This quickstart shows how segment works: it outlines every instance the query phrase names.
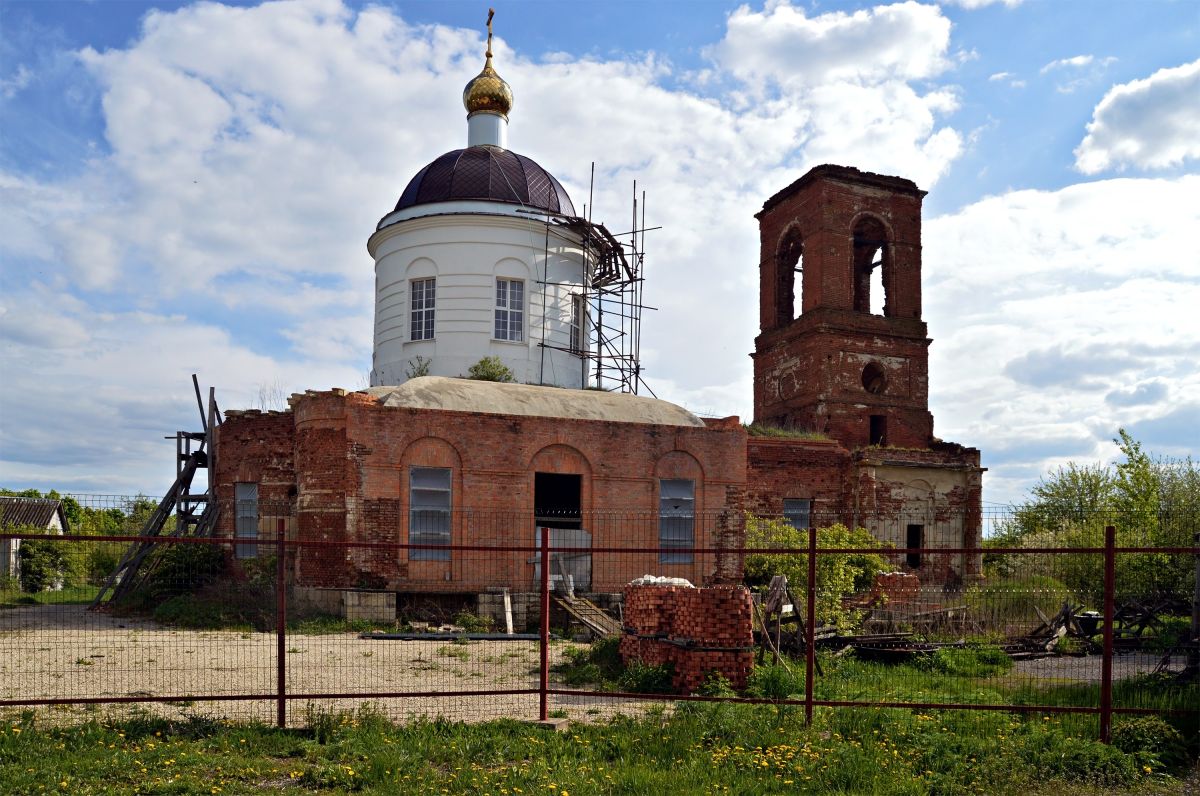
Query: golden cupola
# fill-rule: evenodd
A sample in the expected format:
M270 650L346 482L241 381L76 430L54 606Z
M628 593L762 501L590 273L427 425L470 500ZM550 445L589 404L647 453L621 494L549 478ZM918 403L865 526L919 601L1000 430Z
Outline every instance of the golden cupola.
M500 77L493 67L492 36L492 20L495 10L489 9L487 25L488 35L484 66L482 71L465 86L463 93L463 102L469 117L478 113L498 114L506 119L513 105L513 94L510 85Z

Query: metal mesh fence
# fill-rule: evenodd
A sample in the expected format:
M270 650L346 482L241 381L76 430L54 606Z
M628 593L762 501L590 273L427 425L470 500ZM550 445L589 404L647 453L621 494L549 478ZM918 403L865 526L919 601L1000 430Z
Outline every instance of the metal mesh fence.
M1114 714L1176 713L1200 722L1200 655L1194 614L1199 548L1192 517L1095 515L1042 518L1046 532L1011 534L1017 515L846 517L794 512L775 518L701 514L675 504L653 515L612 512L455 512L438 506L433 483L426 503L370 509L355 505L229 504L213 538L139 535L155 504L142 498L79 495L69 503L67 534L44 528L5 528L0 544L0 710L43 709L65 722L134 705L157 712L304 724L311 710L347 709L369 702L400 721L422 716L469 721L508 717L593 719L692 699L767 702L808 712L866 707L931 711L960 708L1075 723L1080 733L1107 737ZM147 553L114 584L110 575L133 548ZM990 539L981 546L970 530L987 527Z

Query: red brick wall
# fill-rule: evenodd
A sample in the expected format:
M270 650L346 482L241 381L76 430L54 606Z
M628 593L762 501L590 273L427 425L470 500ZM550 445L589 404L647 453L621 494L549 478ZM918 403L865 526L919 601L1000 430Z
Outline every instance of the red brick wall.
M787 498L812 499L814 520L827 525L834 518L844 519L851 506L848 496L851 479L851 454L837 442L763 437L749 437L747 449L747 510L765 516L777 516L783 513L783 500Z
M385 407L363 393L333 393L309 393L294 400L301 533L302 537L407 543L410 466L450 467L453 475L452 544L533 545L534 472L576 473L582 476L581 505L593 546L655 547L658 543L658 479L687 477L696 481L696 547L713 547L740 539L746 435L737 421L718 421L701 428ZM401 590L482 591L489 586L534 587L532 552L499 553L453 552L450 561L410 561L406 553L303 551L299 571L300 583L311 586L358 585ZM647 572L684 577L698 583L741 578L736 555L721 560L711 555L697 556L692 563L659 564L657 554L593 555L592 591L617 591L632 578Z
M290 517L297 490L294 462L294 420L291 412L263 412L251 410L225 412L223 422L215 428L216 454L210 476L213 480L214 492L222 508L218 520L217 535L233 536L235 517L233 506L235 491L234 484L240 482L257 483L263 530L274 531L276 517Z

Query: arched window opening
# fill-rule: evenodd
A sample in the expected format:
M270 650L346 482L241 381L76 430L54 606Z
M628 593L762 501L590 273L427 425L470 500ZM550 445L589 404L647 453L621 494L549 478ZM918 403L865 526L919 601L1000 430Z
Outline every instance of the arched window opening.
M878 219L867 217L859 221L853 231L854 255L854 284L853 307L856 311L881 315L889 315L886 275L890 270L889 258L890 254L886 229Z
M777 288L776 327L787 325L802 313L802 290L796 290L796 274L802 274L803 246L802 237L797 229L793 227L785 235L779 247L776 259Z

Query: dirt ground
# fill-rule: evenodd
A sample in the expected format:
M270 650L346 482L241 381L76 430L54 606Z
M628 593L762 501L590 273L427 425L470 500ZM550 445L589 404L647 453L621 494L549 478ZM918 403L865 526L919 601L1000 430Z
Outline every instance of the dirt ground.
M74 605L30 605L0 611L0 700L116 697L272 695L277 690L277 642L274 633L178 630L149 621L93 612ZM338 694L338 698L288 700L288 725L306 724L310 710L352 710L369 701L398 721L424 716L470 721L500 718L537 719L539 707L538 694L441 696L450 691L537 689L539 655L536 641L474 641L464 645L441 641L400 641L361 639L355 634L291 635L285 639L286 685L289 695ZM274 700L196 700L186 703L139 703L136 707L115 705L53 707L46 713L70 722L84 715L147 710L164 716L197 715L240 720L275 721ZM1102 659L1092 656L1049 658L1019 662L1010 677L1048 683L1099 682ZM659 702L621 700L599 694L593 696L549 698L550 715L592 721L619 713L641 713ZM1119 679L1154 670L1160 660L1154 655L1130 654L1114 659L1114 677ZM356 697L374 692L406 692L414 695L402 698ZM565 643L551 646L551 664L561 661ZM0 711L20 710L0 705Z
M84 606L24 606L0 612L0 700L20 699L275 694L277 686L277 643L275 633L177 630L146 621L88 611ZM315 636L291 635L284 641L288 694L343 693L343 698L312 700L315 709L350 710L369 701L395 718L436 717L472 721L498 718L537 719L539 707L538 694L483 696L436 696L447 691L537 689L539 655L536 641L473 641L465 645L441 641L397 641L360 639L354 632ZM185 704L143 703L139 708L170 716L196 714L229 719L275 721L275 702L262 700L196 701ZM550 697L550 711L582 720L641 710L647 704L599 697ZM66 720L97 711L107 714L122 712L116 705L56 707L49 712ZM309 700L293 699L288 702L288 725L306 724ZM349 696L374 692L407 692L416 696L387 699ZM561 661L563 644L551 647L551 664Z

